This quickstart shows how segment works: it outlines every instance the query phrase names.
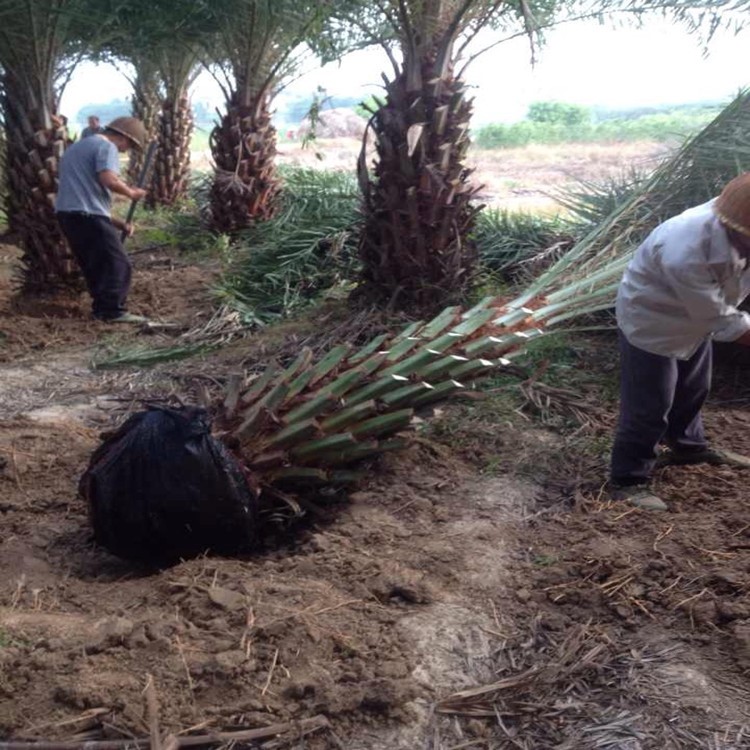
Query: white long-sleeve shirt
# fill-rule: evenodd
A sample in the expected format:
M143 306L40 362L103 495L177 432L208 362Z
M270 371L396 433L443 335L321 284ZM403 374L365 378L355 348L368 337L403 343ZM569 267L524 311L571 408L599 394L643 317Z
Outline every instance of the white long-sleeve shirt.
M655 354L688 360L709 336L719 341L734 341L750 329L750 316L736 308L750 293L750 271L747 263L730 243L727 234L713 210L714 200L686 211L657 226L639 247L626 269L618 290L616 309L618 325L632 345Z

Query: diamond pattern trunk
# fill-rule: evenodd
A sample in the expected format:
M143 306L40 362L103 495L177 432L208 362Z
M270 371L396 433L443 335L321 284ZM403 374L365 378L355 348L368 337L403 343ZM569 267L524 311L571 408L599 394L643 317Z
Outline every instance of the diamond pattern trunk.
M276 210L280 184L275 165L276 147L276 131L271 122L268 97L262 94L248 106L239 105L235 96L227 112L211 134L211 148L216 170L211 191L211 212L213 229L228 233L250 226L253 222L270 219Z
M364 147L360 156L358 167L365 223L360 245L365 293L376 299L390 301L397 306L427 309L458 298L471 282L477 254L470 234L479 208L469 204L478 191L469 180L471 172L464 164L469 143L468 131L472 108L465 84L448 72L441 76L434 72L434 62L422 63L421 75L414 77L406 71L386 84L386 101L373 115L371 126L375 138L376 160L372 176L368 171Z
M50 293L64 289L77 289L80 283L78 269L67 247L56 220L54 210L60 160L69 141L65 128L54 123L48 110L40 106L32 92L10 74L3 77L2 109L4 113L5 146L4 176L6 188L5 206L10 230L17 236L22 253L21 288L26 293Z
M466 313L459 307L448 307L431 321L416 323L394 336L382 335L357 351L346 345L337 346L316 363L306 348L284 369L273 363L248 382L241 374L231 376L225 397L214 408L214 434L224 442L245 467L251 484L272 506L274 497L290 498L312 485L347 484L358 477L351 469L362 460L404 446L399 435L409 428L416 409L450 398L476 380L510 364L506 356L524 346L527 341L543 333L539 326L545 313L536 318L533 308L544 309L544 299L536 300L531 307L510 310L500 298L488 297Z
M157 89L156 77L143 74L139 70L134 86L134 92L132 98L132 115L142 121L146 129L148 142L152 141L158 136L160 106L160 102ZM131 184L135 184L139 177L142 169L146 151L134 149L130 151L128 170L128 179Z
M146 200L147 206L152 208L158 206L171 206L183 199L187 192L190 170L190 146L193 127L193 113L187 93L183 91L179 96L174 97L168 96L162 100L158 129L158 146L155 159L150 191Z

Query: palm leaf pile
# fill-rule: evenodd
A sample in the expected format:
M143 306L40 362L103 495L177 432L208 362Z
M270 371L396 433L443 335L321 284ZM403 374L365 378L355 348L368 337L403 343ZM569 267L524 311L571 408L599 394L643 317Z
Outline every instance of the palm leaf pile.
M282 170L284 190L279 211L273 219L256 225L244 232L234 244L235 259L220 283L219 294L223 301L235 307L248 322L266 323L287 315L315 300L319 294L328 292L338 286L347 287L356 277L359 266L356 247L357 211L358 195L356 181L352 175L342 172L295 168Z

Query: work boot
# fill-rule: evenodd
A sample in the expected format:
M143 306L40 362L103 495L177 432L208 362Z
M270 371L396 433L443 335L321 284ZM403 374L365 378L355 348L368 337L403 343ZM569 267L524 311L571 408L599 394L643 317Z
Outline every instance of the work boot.
M653 492L648 484L638 484L623 486L613 485L611 493L611 497L615 500L620 501L624 501L631 505L645 510L664 511L668 510L667 504Z
M112 323L142 324L148 322L148 318L127 312L125 312L113 318L100 318L101 322Z
M686 451L682 452L669 450L662 452L657 459L657 466L702 464L723 465L739 468L750 469L750 457L745 456L722 449L707 447L696 451Z

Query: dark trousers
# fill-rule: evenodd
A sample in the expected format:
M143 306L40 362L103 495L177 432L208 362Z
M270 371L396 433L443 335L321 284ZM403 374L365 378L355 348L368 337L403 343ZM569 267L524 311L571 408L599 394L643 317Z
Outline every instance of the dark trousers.
M119 232L108 217L90 214L71 212L59 212L57 216L59 224L83 273L92 301L92 310L95 317L102 319L110 319L118 316L126 311L126 303L131 282L132 268L130 260L124 250Z
M613 482L622 486L647 482L654 467L658 445L663 441L673 450L685 453L706 448L706 441L700 411L710 390L712 361L711 341L704 342L692 357L685 361L649 353L630 344L622 333L618 330L621 364L621 389L619 422L612 451L611 477Z

